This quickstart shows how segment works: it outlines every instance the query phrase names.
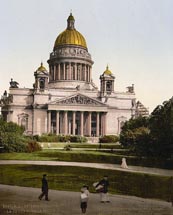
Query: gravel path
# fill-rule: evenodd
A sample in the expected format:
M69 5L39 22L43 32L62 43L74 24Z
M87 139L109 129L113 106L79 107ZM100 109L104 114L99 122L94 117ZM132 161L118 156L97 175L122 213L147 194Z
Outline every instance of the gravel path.
M31 215L82 215L79 205L79 197L80 193L76 192L60 191L50 190L49 195L50 201L38 200L38 196L40 193L40 189L5 185L0 185L0 215L10 214ZM173 215L173 208L170 203L161 201L139 198L131 196L114 195L110 195L110 203L100 203L99 198L99 194L90 194L88 206L87 210L86 215Z

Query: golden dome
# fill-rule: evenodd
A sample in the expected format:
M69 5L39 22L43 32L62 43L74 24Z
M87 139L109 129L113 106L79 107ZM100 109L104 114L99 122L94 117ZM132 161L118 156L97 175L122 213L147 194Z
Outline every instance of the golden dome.
M106 69L103 74L108 75L112 75L112 73L109 69L107 64L107 66Z
M75 19L74 18L72 14L71 13L67 20L67 29L61 33L59 35L56 40L54 45L54 49L59 46L64 45L76 45L81 46L85 48L87 48L86 40L85 39L82 34L77 31L74 26Z
M42 62L41 61L41 66L36 70L39 71L47 71L45 67L44 67Z

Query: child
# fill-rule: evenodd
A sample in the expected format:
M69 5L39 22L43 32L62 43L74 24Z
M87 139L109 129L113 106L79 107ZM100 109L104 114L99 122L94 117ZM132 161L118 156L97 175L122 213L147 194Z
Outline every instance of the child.
M87 194L85 192L86 189L82 188L81 190L80 199L80 205L82 212L82 213L86 213L87 204L88 198Z
M88 185L85 185L81 188L85 191L84 192L87 196L87 200L88 202L90 191L89 193L89 189Z

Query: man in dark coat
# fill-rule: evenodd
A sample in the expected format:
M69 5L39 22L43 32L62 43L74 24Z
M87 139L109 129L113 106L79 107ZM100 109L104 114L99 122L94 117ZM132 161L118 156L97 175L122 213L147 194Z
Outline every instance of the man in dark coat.
M109 185L108 176L104 176L104 178L95 186L98 187L99 185L103 187L100 189L100 195L101 201L102 203L107 202L111 202L109 200L108 193L108 189Z
M46 178L46 174L44 174L42 180L42 192L38 198L41 200L43 197L44 196L45 196L45 200L48 201L49 201L48 196L48 183Z

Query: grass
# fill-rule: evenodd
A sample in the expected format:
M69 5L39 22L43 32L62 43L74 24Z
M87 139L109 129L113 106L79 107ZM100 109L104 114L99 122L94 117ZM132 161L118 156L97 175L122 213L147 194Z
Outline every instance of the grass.
M122 149L122 146L118 143L105 143L107 144L103 143L99 144L99 143L94 144L93 142L93 144L81 143L73 143L69 142L71 143L53 142L40 142L40 145L44 147L42 148L63 148L68 145L70 145L72 149L73 148L84 148L99 149L100 146L100 144L102 149Z
M53 166L26 165L25 165L0 165L0 183L3 184L15 185L29 187L41 187L41 179L43 174L47 172L48 176L49 188L52 189L59 190L80 191L80 188L85 184L89 185L90 189L90 192L94 192L93 183L99 181L105 174L109 176L110 186L109 192L115 194L125 194L143 197L149 198L153 198L162 199L168 201L171 196L171 189L173 189L172 178L170 177L149 175L140 173L135 173L123 172L115 170L107 170L83 167Z
M108 154L104 152L94 151L69 151L50 149L46 149L38 152L28 153L1 153L0 155L0 159L3 160L38 160L57 161L71 161L82 162L86 162L107 163L117 163L115 162L121 163L121 156L117 155Z
M77 150L73 149L72 151L68 151L55 149L44 149L44 150L36 152L30 153L0 153L0 160L27 160L58 161L80 162L100 163L104 163L121 164L122 157L126 156L127 164L129 165L151 167L163 168L168 169L172 169L173 164L173 160L166 160L155 158L143 158L132 156L128 156L121 154L117 153L116 151L112 152L111 151L107 152L103 152L99 150L95 151L94 149L93 151Z

